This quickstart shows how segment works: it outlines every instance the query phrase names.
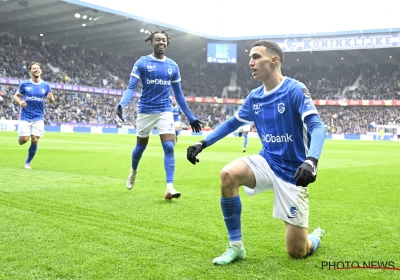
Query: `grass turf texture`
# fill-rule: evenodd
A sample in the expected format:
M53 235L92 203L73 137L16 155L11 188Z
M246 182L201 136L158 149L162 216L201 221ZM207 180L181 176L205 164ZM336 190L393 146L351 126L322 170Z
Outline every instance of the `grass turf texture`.
M182 198L168 202L164 200L165 178L163 167L163 152L158 136L152 136L139 166L139 173L133 190L127 191L125 181L130 169L131 152L136 140L136 135L119 135L48 133L39 143L39 148L30 170L22 169L29 143L19 147L16 132L0 132L0 279L340 279L400 279L400 271L372 269L330 270L322 267L323 262L355 261L362 262L393 262L396 268L400 268L399 187L400 143L359 141L341 141L327 140L319 164L318 181L310 186L310 231L319 226L326 230L326 235L315 255L301 260L292 259L286 254L283 222L272 217L273 192L267 192L250 198L240 190L243 207L242 220L243 236L247 251L246 260L222 267L212 265L212 259L224 252L228 242L219 202L219 171L227 163L240 156L257 153L260 147L260 140L250 137L246 154L242 153L243 138L225 138L199 154L200 163L194 166L186 160L186 148L202 138L180 136L175 150L176 160L175 188L182 193Z

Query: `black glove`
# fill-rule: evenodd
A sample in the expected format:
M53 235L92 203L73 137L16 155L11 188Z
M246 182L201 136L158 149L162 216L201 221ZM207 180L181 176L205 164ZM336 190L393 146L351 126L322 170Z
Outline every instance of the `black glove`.
M125 121L123 117L123 110L121 105L118 105L116 111L117 116L123 121Z
M199 132L201 131L201 127L200 124L204 124L204 123L196 119L196 120L191 123L190 124L193 132Z
M199 161L199 159L195 157L202 151L202 150L206 148L206 144L205 141L202 140L197 143L187 148L187 158L191 163L195 165L197 161L198 163Z
M299 186L306 187L311 183L315 181L317 176L317 168L318 160L315 158L311 157L307 157L305 161L298 167L294 176L294 179L297 179L296 184L296 186Z

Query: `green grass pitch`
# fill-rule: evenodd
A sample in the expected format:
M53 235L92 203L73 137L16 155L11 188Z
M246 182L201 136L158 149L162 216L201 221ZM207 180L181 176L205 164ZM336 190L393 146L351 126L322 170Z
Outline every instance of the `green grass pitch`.
M388 263L396 268L400 268L400 144L387 141L343 141L327 140L320 161L317 181L310 186L310 230L319 226L326 230L326 235L315 255L301 260L290 259L285 250L283 221L272 218L273 193L269 191L250 198L240 191L243 207L242 219L243 237L247 251L247 259L222 267L212 265L212 259L225 251L228 241L219 203L219 172L223 166L236 158L243 156L242 149L243 138L225 138L199 154L200 163L194 166L186 160L186 148L202 138L198 137L179 137L175 152L176 159L175 188L183 193L179 200L164 201L165 177L163 166L163 152L158 136L151 136L149 145L139 165L139 171L134 189L129 192L125 187L125 181L130 169L131 153L136 141L136 135L47 133L39 142L39 148L30 170L22 169L29 145L18 146L16 132L0 132L0 279L243 279L400 279L400 270L368 269L333 270L323 266L324 262ZM250 137L246 154L258 153L261 141Z

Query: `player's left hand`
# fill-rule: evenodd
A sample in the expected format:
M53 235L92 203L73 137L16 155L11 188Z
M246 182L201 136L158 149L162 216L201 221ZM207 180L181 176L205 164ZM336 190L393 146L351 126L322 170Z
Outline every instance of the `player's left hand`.
M191 123L190 124L193 132L200 132L201 130L201 126L199 125L203 124L204 124L204 123L196 119L196 120Z
M123 110L121 105L118 105L116 111L117 116L123 121L125 121L123 117Z
M317 168L318 160L315 158L311 157L307 157L305 161L299 166L295 173L294 178L295 179L297 179L296 184L296 186L299 186L306 187L311 183L315 181L317 176Z
M205 148L206 148L206 144L205 141L202 140L197 143L187 148L187 158L191 163L195 165L199 160L197 157L198 154Z

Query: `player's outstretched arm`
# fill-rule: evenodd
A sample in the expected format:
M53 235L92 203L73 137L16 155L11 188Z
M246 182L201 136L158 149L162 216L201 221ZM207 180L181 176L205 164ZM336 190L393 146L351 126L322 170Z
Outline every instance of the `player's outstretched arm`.
M124 93L116 109L116 113L119 118L123 121L125 121L123 117L123 110L127 105L134 95L135 90L138 83L138 78L131 76L130 81L127 88Z
M238 120L234 117L224 122L220 125L213 131L209 134L207 136L204 140L202 140L193 145L188 147L187 152L187 158L191 163L195 165L199 160L196 156L204 149L210 146L219 140L223 138L229 134L233 132L243 124L243 123Z
M181 87L181 82L176 82L178 83L173 83L172 86L174 92L175 98L180 107L188 119L193 131L196 132L200 132L201 130L201 124L205 124L204 123L197 119L190 110L183 94Z
M134 95L136 87L138 83L139 79L133 76L131 76L130 79L130 81L127 88L124 93L119 103L122 107L122 109L125 108Z

